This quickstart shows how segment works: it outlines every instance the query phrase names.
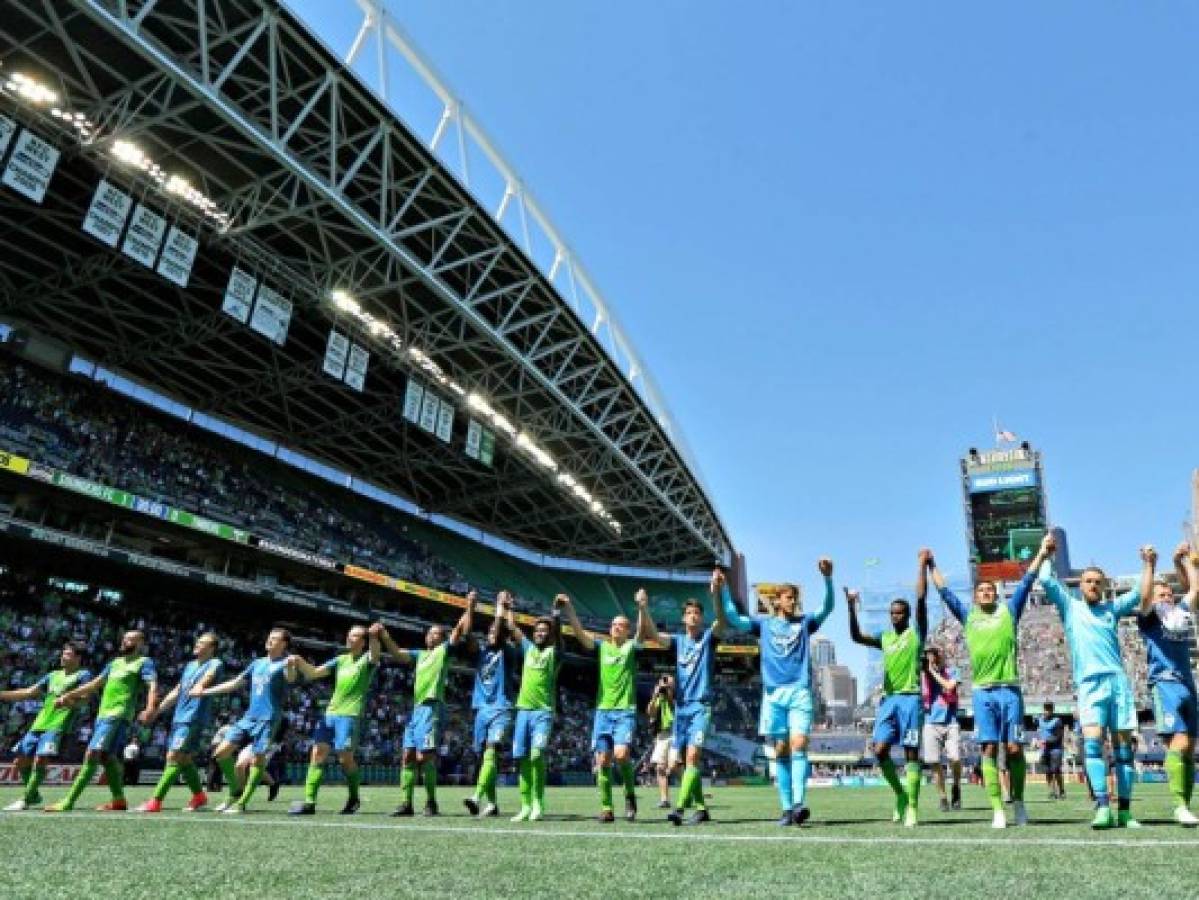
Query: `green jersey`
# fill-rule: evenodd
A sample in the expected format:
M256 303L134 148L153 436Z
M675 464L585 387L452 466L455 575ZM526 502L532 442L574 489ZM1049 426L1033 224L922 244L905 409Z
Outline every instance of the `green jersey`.
M674 709L670 700L663 696L659 698L657 710L657 731L659 734L671 731L675 717Z
M964 634L971 662L974 688L998 685L1019 685L1017 662L1017 631L1016 622L1006 604L999 603L991 614L985 612L976 604L971 607L965 621Z
M140 683L153 684L157 681L156 669L153 662L147 657L118 657L107 665L101 674L105 682L96 719L133 719L138 698Z
M426 703L444 703L445 687L449 669L449 642L444 642L432 650L411 651L416 663L416 671L414 683L414 704L419 705Z
M893 628L876 635L882 646L884 668L884 695L920 693L921 687L920 677L923 640L914 627L910 626L901 633L897 633Z
M635 683L637 642L630 640L619 646L609 641L603 640L596 642L599 662L599 685L597 701L597 710L619 710L636 708L636 687Z
M326 709L327 715L357 717L363 714L373 679L378 668L377 664L372 662L369 652L363 652L356 660L351 653L343 654L324 664L323 668L332 670L334 674L334 688Z
M554 711L556 704L556 687L557 677L561 662L557 644L551 644L543 648L538 648L534 642L526 638L522 642L523 659L520 686L516 702L516 709L531 710Z
M91 680L91 673L84 669L79 669L69 674L60 669L43 676L36 684L45 694L43 705L29 730L36 732L50 731L62 733L68 732L76 717L78 710L73 707L55 708L55 701L63 694Z

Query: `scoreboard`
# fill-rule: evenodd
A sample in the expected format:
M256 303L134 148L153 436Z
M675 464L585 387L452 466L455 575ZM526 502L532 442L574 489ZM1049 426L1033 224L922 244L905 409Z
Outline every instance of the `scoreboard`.
M972 451L961 460L970 558L975 580L1015 581L1022 577L1048 527L1039 453L1025 444L1020 447L1006 450Z

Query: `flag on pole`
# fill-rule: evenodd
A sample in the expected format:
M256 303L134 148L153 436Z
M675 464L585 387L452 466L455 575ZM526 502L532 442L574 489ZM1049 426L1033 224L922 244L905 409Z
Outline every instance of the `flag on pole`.
M1007 430L998 430L996 433L996 440L1002 442L1015 443L1018 439L1015 433Z

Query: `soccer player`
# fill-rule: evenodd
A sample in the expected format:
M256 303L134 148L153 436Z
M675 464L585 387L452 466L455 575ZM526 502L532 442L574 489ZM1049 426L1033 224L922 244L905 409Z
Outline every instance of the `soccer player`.
M423 815L436 816L439 812L436 796L437 766L437 749L441 741L445 710L444 696L449 667L449 652L459 648L471 620L476 595L472 592L468 597L468 608L449 633L443 625L433 625L426 631L424 650L408 650L398 646L381 623L372 624L371 633L379 638L389 653L400 662L415 665L413 712L404 730L401 781L402 803L390 814L395 817L414 816L413 804L417 767L422 770L426 795Z
M228 787L228 799L217 807L218 812L234 815L244 814L248 803L262 779L265 770L266 754L283 711L283 706L288 687L297 680L297 657L289 655L293 638L285 628L275 628L270 631L265 644L266 656L255 659L236 677L214 686L195 685L189 692L190 697L200 698L232 693L248 682L250 686L250 703L245 713L227 733L224 740L214 754ZM246 742L253 747L254 759L241 793L237 793L238 778L235 769L234 754Z
M60 655L60 669L50 672L28 687L0 692L0 702L20 702L35 699L44 695L43 705L33 723L16 748L15 766L23 781L25 789L23 797L6 806L4 812L14 812L28 809L41 803L40 786L46 774L47 761L57 758L63 740L71 731L77 717L75 708L55 706L57 699L65 693L91 680L91 672L81 667L85 651L81 644L70 642L63 645Z
M1196 707L1196 690L1190 658L1195 632L1194 609L1199 593L1199 573L1189 545L1184 542L1175 550L1174 561L1186 593L1181 599L1163 580L1153 581L1152 594L1143 597L1138 624L1146 649L1150 687L1153 691L1157 731L1164 741L1168 735L1165 765L1170 791L1175 804L1174 818L1183 827L1195 827L1199 821L1189 809L1194 783L1194 741L1199 732L1199 718Z
M95 723L82 768L63 800L45 807L46 812L70 811L99 766L103 765L112 799L96 809L100 811L124 811L128 809L123 790L123 767L119 751L128 741L140 684L147 684L146 706L137 718L144 723L151 720L158 705L157 673L153 663L145 654L145 634L139 630L130 630L123 635L118 657L107 664L99 676L60 695L55 701L55 708L68 709L86 697L103 689Z
M1024 706L1019 677L1017 631L1040 566L1049 556L1043 545L1009 600L1001 604L997 585L989 580L980 581L974 588L972 605L966 604L949 588L930 550L921 550L922 566L930 575L947 609L962 624L973 675L972 699L977 743L981 745L983 780L993 811L992 828L1001 829L1007 826L1003 787L997 758L1002 748L1009 781L1014 823L1022 827L1028 822L1024 796L1027 766L1023 748Z
M810 639L832 612L834 606L833 563L829 558L820 558L817 568L824 581L824 597L820 610L811 615L802 613L799 586L785 584L773 600L771 615L743 615L737 609L722 573L714 573L711 589L720 593L720 605L726 621L741 632L755 632L758 637L763 695L759 725L760 736L775 743L776 781L782 814L778 821L779 826L802 825L811 815L805 804L810 765L807 753L814 709L811 684Z
M903 599L893 600L889 608L891 628L869 635L861 632L857 609L861 595L846 588L851 638L855 643L882 650L884 671L883 697L878 709L872 737L873 750L879 762L881 773L896 795L896 803L893 821L902 821L906 828L918 825L918 802L921 783L921 766L919 761L922 709L920 690L920 676L923 645L928 628L924 561L921 557L917 586L915 622L913 626L911 604ZM898 743L904 748L906 786L901 782L890 756L891 745Z
M959 675L956 669L946 666L940 648L930 647L925 651L921 682L925 718L922 738L924 762L933 771L933 779L939 795L941 812L961 809L960 781L961 777L961 730L958 718L958 693ZM951 794L947 796L942 755L949 763L952 774Z
M506 607L506 619L509 630L522 655L520 686L516 701L516 714L513 741L513 756L518 765L521 808L511 822L538 821L544 815L547 760L545 754L553 728L557 697L557 679L564 655L561 620L561 610L571 604L567 595L561 594L554 599L551 615L539 617L535 622L531 641L517 628L511 604Z
M340 814L351 815L360 809L359 789L361 776L355 757L358 745L362 719L373 679L380 665L381 647L378 637L369 635L367 626L355 625L349 629L346 639L346 653L334 657L319 667L298 656L295 664L299 673L307 680L319 680L334 676L333 692L327 704L323 721L315 728L306 781L304 800L293 803L289 810L289 815L315 815L317 796L325 773L325 764L331 750L336 752L347 782L348 798Z
M700 767L703 747L711 724L716 643L727 628L728 620L722 595L725 585L723 573L717 570L709 583L716 617L714 623L705 629L703 607L697 599L687 599L683 612L683 630L677 633L660 634L650 616L645 615L647 636L667 648L674 647L676 656L675 691L676 704L672 732L671 749L676 759L682 758L686 764L680 786L678 808L666 818L676 826L682 825L687 808L693 806L695 811L686 819L687 824L697 825L711 820L704 800ZM752 627L752 620L741 617Z
M1080 597L1070 593L1053 575L1049 565L1039 570L1039 577L1046 594L1061 616L1072 661L1084 741L1085 767L1098 805L1091 828L1140 827L1130 812L1135 760L1130 736L1137 725L1133 689L1123 667L1118 632L1119 619L1136 614L1144 596L1151 594L1157 552L1150 546L1141 547L1142 572L1139 586L1113 600L1102 599L1107 577L1101 569L1091 566L1083 570L1080 577ZM1118 812L1113 816L1107 782L1107 764L1103 751L1104 732L1111 734L1117 784ZM1046 561L1057 547L1053 534L1046 534L1038 556Z
M493 620L484 643L469 635L469 622L467 626L467 648L474 655L476 671L472 694L472 707L474 711L473 744L475 753L482 755L474 795L462 801L471 815L483 818L499 816L497 788L501 750L511 739L518 683L520 651L510 639L507 618L513 602L509 592L501 591L497 596Z
M659 790L659 809L670 809L669 788L670 773L677 763L677 755L672 746L673 723L675 719L675 681L673 676L663 675L655 687L646 711L652 725L654 736L650 760L650 765L654 770Z
M1040 745L1040 762L1044 770L1051 800L1062 800L1066 798L1062 773L1063 746L1065 731L1064 721L1055 714L1053 702L1045 702L1043 706L1043 714L1037 718L1037 738Z
M185 667L179 684L168 693L152 718L171 708L175 709L170 732L165 768L151 798L137 808L137 812L152 813L162 812L162 802L180 774L193 794L182 811L193 812L206 808L208 800L202 785L199 772L193 761L194 755L199 749L211 715L211 700L191 696L192 687L209 687L215 682L222 669L222 662L215 657L219 642L215 634L208 632L197 637L193 649L194 657Z
M636 655L645 636L648 596L643 589L636 593L638 616L636 634L631 636L631 624L627 616L619 615L611 620L608 640L596 640L582 626L571 603L565 606L565 615L584 651L595 654L599 670L597 705L594 716L591 745L594 753L601 810L597 819L603 823L614 822L611 776L613 759L620 769L625 799L624 813L627 821L635 821L637 811L634 765L629 751L636 726Z

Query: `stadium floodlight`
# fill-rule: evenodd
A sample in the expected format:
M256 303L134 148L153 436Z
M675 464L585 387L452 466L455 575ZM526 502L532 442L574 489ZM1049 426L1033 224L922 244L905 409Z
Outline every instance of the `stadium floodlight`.
M337 308L346 312L353 314L360 311L360 307L356 300L345 290L339 288L332 291L330 296Z
M466 399L467 405L471 408L479 412L487 414L491 414L491 408L485 399L477 393L472 391L467 394Z
M36 104L58 104L59 97L57 93L34 79L20 72L13 72L4 83L5 89L28 102Z

